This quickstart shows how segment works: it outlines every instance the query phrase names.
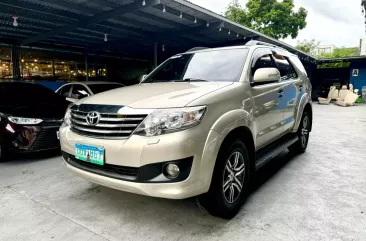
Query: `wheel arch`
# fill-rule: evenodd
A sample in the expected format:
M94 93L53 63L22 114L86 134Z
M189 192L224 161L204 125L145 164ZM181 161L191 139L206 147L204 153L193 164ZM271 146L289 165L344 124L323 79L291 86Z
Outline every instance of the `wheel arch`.
M255 165L255 144L252 132L247 126L239 126L228 133L224 138L219 149L218 156L219 156L222 151L230 145L234 140L239 139L244 143L248 150L251 163L251 170L256 170L254 169Z
M293 133L297 132L298 128L299 128L303 113L306 110L308 110L310 114L311 120L311 124L312 122L312 117L313 117L311 101L310 97L311 96L307 93L303 95L299 102L295 116L296 116L295 123L293 129ZM310 130L311 132L311 127Z

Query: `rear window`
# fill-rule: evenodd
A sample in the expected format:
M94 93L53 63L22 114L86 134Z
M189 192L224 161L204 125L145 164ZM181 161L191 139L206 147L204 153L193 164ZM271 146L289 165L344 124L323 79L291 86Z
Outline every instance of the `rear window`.
M91 91L94 93L92 94L96 94L110 90L122 87L124 86L120 84L91 84L87 86L91 89Z

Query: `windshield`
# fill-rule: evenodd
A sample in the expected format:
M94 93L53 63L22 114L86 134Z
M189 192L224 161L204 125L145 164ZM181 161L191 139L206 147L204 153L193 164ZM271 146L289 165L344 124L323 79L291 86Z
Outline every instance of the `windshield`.
M123 87L123 85L119 84L92 84L88 85L88 86L94 94L96 94L110 90L117 88Z
M173 56L151 74L143 83L164 82L196 81L223 82L238 82L248 53L248 49L242 48L244 49L238 49L218 50L189 54L184 54Z

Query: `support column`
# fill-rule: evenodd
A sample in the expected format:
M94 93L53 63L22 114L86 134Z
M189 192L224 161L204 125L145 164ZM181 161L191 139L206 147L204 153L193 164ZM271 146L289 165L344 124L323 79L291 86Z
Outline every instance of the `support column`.
M89 75L87 74L89 74L88 71L88 54L86 54L85 57L85 69L86 77L86 81L88 81L88 79Z
M20 61L19 52L20 46L18 45L12 44L11 47L11 55L12 67L12 71L13 79L15 80L19 80L21 79L20 68Z
M56 80L55 77L56 77L55 74L55 62L56 61L52 60L52 75L54 82Z
M154 45L154 67L155 69L158 65L158 55L157 57L158 53L158 43L155 42Z

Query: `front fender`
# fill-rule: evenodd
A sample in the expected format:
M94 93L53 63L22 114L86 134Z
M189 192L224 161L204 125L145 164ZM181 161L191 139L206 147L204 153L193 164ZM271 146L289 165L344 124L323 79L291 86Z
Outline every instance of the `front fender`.
M201 175L201 179L204 184L204 192L207 192L209 189L212 177L213 172L218 154L221 146L227 135L236 128L245 126L250 129L253 134L253 116L245 110L240 109L238 110L229 111L217 119L210 129L209 134L206 141L201 160L201 170L205 170Z
M307 104L311 102L311 98L309 94L307 93L305 93L302 97L298 105L295 116L296 116L295 121L294 127L293 130L294 133L297 132L298 129L300 124L303 112L306 105Z
M226 113L217 119L217 120L213 125L211 129L215 131L225 137L233 130L239 127L243 127L244 126L250 129L253 134L253 117L250 113L245 110L241 109L236 109L238 110L233 110Z

